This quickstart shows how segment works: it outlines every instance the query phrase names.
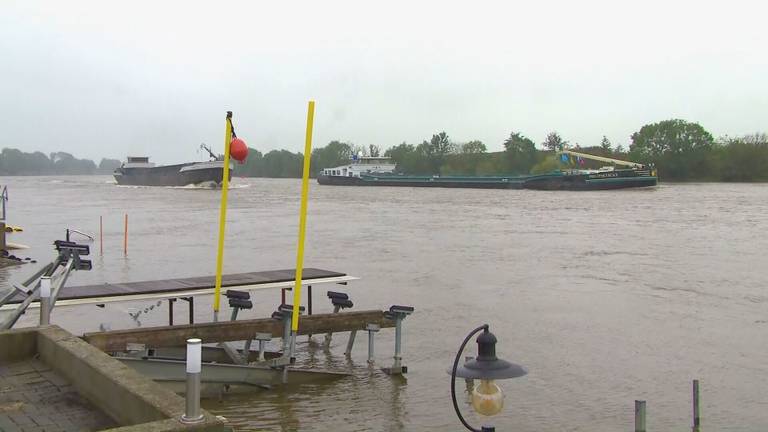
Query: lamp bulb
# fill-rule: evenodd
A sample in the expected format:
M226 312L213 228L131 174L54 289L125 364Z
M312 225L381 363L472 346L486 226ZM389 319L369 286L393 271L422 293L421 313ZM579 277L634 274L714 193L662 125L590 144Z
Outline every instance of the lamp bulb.
M493 380L481 380L479 385L476 385L472 392L471 401L474 410L479 414L485 416L492 416L497 414L502 410L504 403L504 396L500 388L495 383Z

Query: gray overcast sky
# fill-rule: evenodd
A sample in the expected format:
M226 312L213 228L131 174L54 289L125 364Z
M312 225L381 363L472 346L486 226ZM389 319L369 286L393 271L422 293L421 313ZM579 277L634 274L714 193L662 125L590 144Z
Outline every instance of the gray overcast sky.
M645 1L600 1L458 2L437 1L335 2L50 1L0 0L0 146L49 152L61 150L92 159L146 154L163 163L201 159L195 148L202 142L222 147L225 110L234 110L237 133L262 152L281 148L302 150L307 100L316 99L315 147L334 139L388 147L404 141L415 144L443 129L456 141L483 140L490 150L498 150L511 130L521 131L538 143L553 129L575 144L593 145L605 134L616 144L628 145L629 135L644 124L675 117L699 122L716 136L768 131L768 33L765 28L766 7L759 2Z

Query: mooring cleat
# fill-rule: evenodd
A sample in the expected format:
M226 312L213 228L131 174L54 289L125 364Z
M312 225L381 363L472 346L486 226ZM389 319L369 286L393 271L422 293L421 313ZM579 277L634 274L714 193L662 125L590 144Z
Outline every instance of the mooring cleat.
M232 299L232 298L248 300L250 299L250 293L246 291L234 290L229 289L225 292L225 296L228 298Z
M331 299L348 299L348 294L340 292L328 291L327 293L327 297Z
M341 309L351 308L353 307L353 303L352 301L348 299L336 298L332 298L332 303L334 307L338 307L337 306Z
M392 306L391 306L389 311L393 313L401 313L407 315L412 314L414 311L414 307L408 306L398 305L394 305Z
M333 314L339 313L339 310L353 307L353 302L349 300L349 296L345 293L340 292L328 291L327 294L328 298L331 300L333 307ZM324 345L326 349L330 347L333 335L331 331L325 334Z
M230 298L229 301L229 305L231 308L244 309L252 309L253 306L251 301L250 300L246 300L239 298Z

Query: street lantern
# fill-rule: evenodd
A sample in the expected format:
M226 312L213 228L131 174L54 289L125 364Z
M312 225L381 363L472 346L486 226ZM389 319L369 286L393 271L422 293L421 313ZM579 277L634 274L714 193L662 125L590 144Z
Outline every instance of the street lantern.
M519 365L500 359L496 356L495 349L497 339L489 330L488 324L484 324L470 332L462 343L456 355L451 372L451 393L453 405L457 415L464 426L471 431L478 432L491 432L496 430L491 426L483 426L479 429L474 428L466 422L459 409L455 392L455 383L456 377L475 380L480 380L480 384L475 385L471 397L472 405L476 412L484 416L490 416L498 414L503 408L504 397L502 392L495 380L521 377L527 374L526 369ZM459 366L460 359L466 345L472 337L480 331L483 331L476 339L478 346L478 356Z

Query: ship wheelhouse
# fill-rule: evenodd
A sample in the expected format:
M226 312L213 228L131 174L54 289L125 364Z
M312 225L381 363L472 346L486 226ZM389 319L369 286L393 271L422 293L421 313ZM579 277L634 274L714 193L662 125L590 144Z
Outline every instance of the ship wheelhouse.
M363 157L353 156L350 164L336 167L323 169L322 175L330 177L349 177L360 178L363 174L386 173L394 173L396 165L389 157Z

